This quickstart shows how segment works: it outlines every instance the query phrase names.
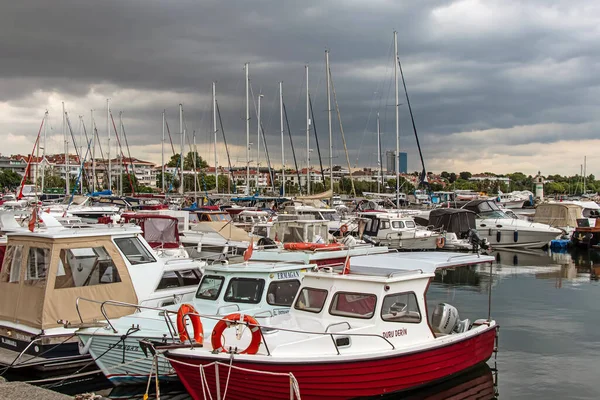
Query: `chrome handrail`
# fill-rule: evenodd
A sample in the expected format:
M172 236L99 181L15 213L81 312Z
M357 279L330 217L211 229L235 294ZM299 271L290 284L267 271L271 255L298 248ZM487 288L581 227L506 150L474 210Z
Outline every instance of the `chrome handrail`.
M325 332L328 332L329 328L331 328L331 327L343 324L346 324L348 328L348 329L352 329L350 323L346 321L341 321L343 322L334 323L330 324L326 327Z

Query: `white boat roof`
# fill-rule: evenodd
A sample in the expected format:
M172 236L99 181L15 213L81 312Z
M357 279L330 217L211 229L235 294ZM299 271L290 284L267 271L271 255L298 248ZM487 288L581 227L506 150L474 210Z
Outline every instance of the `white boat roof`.
M433 273L440 268L447 268L485 263L491 263L495 261L494 257L485 255L471 254L452 252L417 252L413 253L390 253L374 255L356 256L350 258L350 270L359 273L366 273L362 270L375 275L390 273L390 271L420 271L423 273Z
M78 229L76 228L48 229L37 229L33 232L26 230L8 233L7 234L8 237L15 236L27 236L40 238L57 239L80 237L116 236L139 234L142 234L142 230L139 226L131 225L125 225L123 226L115 226L108 228Z
M225 265L213 265L205 267L205 275L211 272L228 273L273 273L278 272L293 271L312 268L314 266L300 262L256 262L251 261L247 262Z

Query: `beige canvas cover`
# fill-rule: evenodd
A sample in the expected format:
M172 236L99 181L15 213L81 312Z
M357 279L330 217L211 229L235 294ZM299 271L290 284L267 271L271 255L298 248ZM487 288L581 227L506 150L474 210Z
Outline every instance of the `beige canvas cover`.
M534 215L534 222L547 224L553 227L577 227L577 218L581 218L582 209L580 206L573 204L548 203L538 205L538 206Z
M214 221L212 222L200 222L191 226L191 230L197 232L213 232L217 233L227 240L242 241L250 241L250 236L248 232L241 228L237 227L230 221Z
M9 236L8 245L23 246L19 281L14 283L8 282L7 276L10 272L6 257L0 276L0 319L40 329L46 329L60 326L59 319L76 323L80 321L76 309L76 302L78 297L100 301L113 300L136 304L138 300L125 263L109 236L64 238L57 239L44 237L26 236ZM56 282L61 249L81 249L100 246L104 248L111 257L120 277L120 282L89 286L73 287L66 282ZM50 259L47 272L45 271L46 278L38 281L25 281L28 265L29 248L48 249ZM103 319L99 305L83 301L79 301L79 308L85 323ZM116 307L107 307L108 317L119 317L132 313L132 308Z

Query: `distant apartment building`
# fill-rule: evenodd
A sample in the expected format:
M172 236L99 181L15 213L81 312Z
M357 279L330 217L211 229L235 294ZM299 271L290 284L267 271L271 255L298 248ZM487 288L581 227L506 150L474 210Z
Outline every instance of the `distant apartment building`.
M386 169L387 173L393 174L396 170L396 161L395 157L396 151L386 151ZM407 153L400 151L399 164L400 173L408 173L407 160Z

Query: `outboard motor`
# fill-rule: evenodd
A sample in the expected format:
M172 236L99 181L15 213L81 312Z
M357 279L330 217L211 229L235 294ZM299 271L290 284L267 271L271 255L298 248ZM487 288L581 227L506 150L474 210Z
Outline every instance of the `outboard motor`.
M347 235L349 236L345 236L341 241L341 243L345 245L346 247L351 248L355 247L357 245L357 241L353 236Z
M432 315L432 320L431 324L433 331L442 334L461 333L467 331L471 324L469 318L462 321L459 320L459 315L457 309L453 306L447 303L439 303L436 307Z
M444 334L450 334L458 323L459 319L459 315L457 309L453 306L449 304L445 303L439 303L436 307L432 315L432 322L431 324L434 331Z
M363 234L362 238L365 242L373 245L377 245L377 242L372 238L369 235Z

